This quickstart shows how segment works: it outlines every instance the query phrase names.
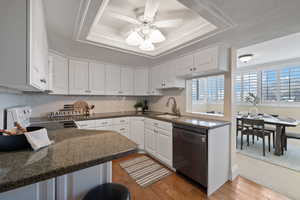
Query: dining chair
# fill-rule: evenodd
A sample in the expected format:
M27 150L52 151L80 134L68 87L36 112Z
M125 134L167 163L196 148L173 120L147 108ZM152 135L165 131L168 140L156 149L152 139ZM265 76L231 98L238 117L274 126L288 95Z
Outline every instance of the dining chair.
M242 118L241 121L242 126L241 135L241 151L243 148L243 136L246 135L247 137L247 143L248 147L250 145L249 140L249 136L251 135L254 143L254 136L259 137L257 138L262 138L263 144L263 156L265 156L265 137L268 136L268 147L269 153L271 150L270 142L271 132L265 130L264 120L260 119L254 119Z
M283 136L283 146L286 151L287 151L287 139L296 139L300 140L300 133L294 132L286 132Z

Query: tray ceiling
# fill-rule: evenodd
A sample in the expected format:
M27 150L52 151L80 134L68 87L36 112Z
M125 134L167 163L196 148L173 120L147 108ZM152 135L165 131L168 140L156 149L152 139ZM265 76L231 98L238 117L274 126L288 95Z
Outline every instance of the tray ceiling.
M144 56L154 58L167 54L198 41L207 38L234 26L231 22L217 12L202 5L196 1L194 6L192 5L185 5L176 0L166 0L160 1L159 7L153 20L154 23L161 21L178 19L174 26L160 27L158 28L165 37L165 41L159 43L155 43L155 50L149 51L142 50L137 46L131 46L126 43L126 39L131 31L139 27L140 25L123 20L118 17L123 16L133 19L140 20L144 15L144 11L147 0L105 0L101 1L91 0L89 2L83 1L79 13L79 18L74 38L78 41L109 48L125 52ZM193 6L194 9L189 8L188 6Z

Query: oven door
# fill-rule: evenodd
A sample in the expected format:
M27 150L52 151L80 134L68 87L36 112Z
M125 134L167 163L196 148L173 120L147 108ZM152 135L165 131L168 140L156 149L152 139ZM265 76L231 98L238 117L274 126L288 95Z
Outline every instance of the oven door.
M194 132L193 131L179 128L173 128L173 167L178 171L199 183L204 186L207 187L207 146L207 136L203 134Z

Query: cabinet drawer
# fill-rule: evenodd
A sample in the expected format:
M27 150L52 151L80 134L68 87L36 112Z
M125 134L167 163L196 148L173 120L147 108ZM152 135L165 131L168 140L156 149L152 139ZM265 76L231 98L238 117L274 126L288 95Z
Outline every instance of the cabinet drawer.
M153 127L157 127L164 130L171 131L172 131L172 123L162 121L150 119L146 119L145 122L145 126L151 128L151 126Z
M122 133L126 132L129 133L129 125L114 125L113 128L113 130L119 132L117 133Z
M112 126L112 119L102 119L100 120L96 120L95 125L96 127L107 126Z
M98 126L100 127L96 127L95 130L102 130L113 131L114 130L112 126Z
M129 118L127 117L123 117L121 118L113 118L112 120L112 124L115 125L128 124L129 122Z
M76 121L76 125L80 128L84 129L87 128L95 128L96 124L95 125L95 120L89 120L85 121Z
M158 133L161 135L164 135L170 137L170 140L172 140L171 136L172 138L172 131L160 129L158 129Z

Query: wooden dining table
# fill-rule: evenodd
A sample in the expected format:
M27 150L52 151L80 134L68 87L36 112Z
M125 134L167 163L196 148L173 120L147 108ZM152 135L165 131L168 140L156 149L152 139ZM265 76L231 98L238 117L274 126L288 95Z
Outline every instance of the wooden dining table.
M300 124L300 120L296 120L285 118L275 117L268 115L249 116L251 115L244 116L242 115L237 115L237 120L241 120L242 118L251 119L259 119L264 120L264 123L267 124L276 126L275 135L275 150L274 154L278 156L284 155L283 154L283 140L282 140L285 135L286 131L286 127L295 127Z

